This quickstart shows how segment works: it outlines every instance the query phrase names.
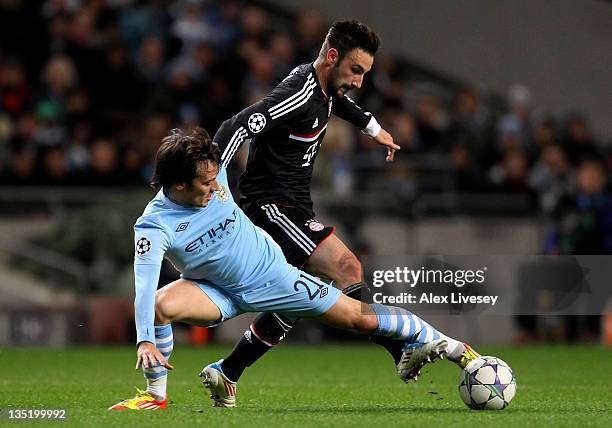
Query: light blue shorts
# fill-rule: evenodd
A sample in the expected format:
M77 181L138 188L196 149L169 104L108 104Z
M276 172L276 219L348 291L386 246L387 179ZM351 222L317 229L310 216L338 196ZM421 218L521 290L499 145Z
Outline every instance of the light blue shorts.
M340 297L341 291L302 271L292 267L290 273L265 283L258 287L254 287L242 292L234 292L201 280L190 279L208 296L219 309L222 315L221 321L215 321L214 325L247 312L276 312L292 318L305 317L316 317L328 311Z

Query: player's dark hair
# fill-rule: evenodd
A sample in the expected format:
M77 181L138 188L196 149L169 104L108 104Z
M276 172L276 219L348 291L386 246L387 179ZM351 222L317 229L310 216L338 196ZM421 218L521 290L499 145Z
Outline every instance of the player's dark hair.
M322 47L321 54L334 47L338 52L340 59L344 58L346 54L354 49L359 48L372 55L376 53L381 43L379 36L371 29L367 25L355 20L349 20L345 21L338 21L334 23L329 30Z
M213 142L206 130L197 126L190 135L179 129L174 129L164 138L156 154L154 174L149 184L155 188L166 187L180 183L190 183L198 174L199 169L205 161L210 161L215 164L220 164L220 150L217 144Z

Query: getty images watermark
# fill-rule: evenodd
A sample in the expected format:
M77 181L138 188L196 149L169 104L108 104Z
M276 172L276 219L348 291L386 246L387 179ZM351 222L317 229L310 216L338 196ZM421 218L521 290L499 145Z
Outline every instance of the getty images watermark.
M369 256L362 259L365 274L372 292L371 302L404 307L422 314L525 315L597 315L608 311L612 304L612 289L609 285L612 277L612 255L572 256L532 256L497 255L493 256Z
M444 287L452 286L458 289L483 284L485 280L486 266L478 270L462 269L453 270L429 269L422 266L416 270L405 266L401 267L390 270L375 270L372 275L372 285L374 289L372 298L374 303L389 304L460 304L464 303L475 304L489 304L494 307L500 297L496 295L473 295L452 291L448 295L430 291L423 291L413 292L399 291L395 294L389 295L377 290L389 284L395 284L403 290L407 287L414 289L424 285L438 285Z

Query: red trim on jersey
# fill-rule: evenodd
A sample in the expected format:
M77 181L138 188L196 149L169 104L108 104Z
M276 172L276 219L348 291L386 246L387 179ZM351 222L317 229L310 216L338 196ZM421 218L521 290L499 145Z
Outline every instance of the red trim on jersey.
M292 133L290 134L301 138L312 138L318 135L324 130L327 128L325 127L311 134L304 134Z
M311 253L306 259L303 264L298 267L301 269L306 265L310 257L315 253L322 243L326 241L335 231L336 227L334 226L332 226L332 230L331 231L324 239L319 242L315 248Z

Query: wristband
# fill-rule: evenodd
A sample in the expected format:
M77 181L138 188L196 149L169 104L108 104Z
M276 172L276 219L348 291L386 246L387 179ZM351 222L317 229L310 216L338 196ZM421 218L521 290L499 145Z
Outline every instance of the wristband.
M371 116L370 120L367 125L362 131L365 134L372 138L376 137L382 128L381 126L375 118L374 116Z

